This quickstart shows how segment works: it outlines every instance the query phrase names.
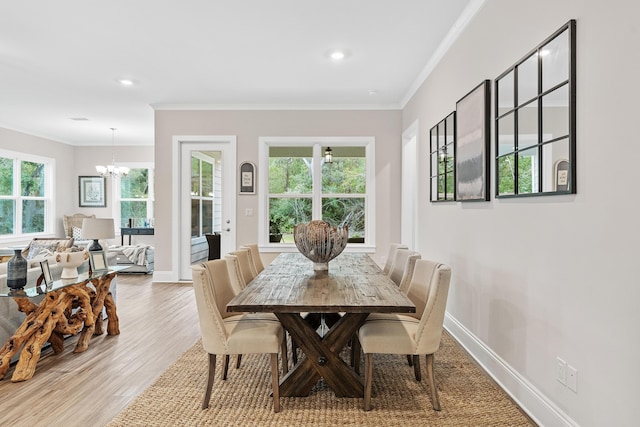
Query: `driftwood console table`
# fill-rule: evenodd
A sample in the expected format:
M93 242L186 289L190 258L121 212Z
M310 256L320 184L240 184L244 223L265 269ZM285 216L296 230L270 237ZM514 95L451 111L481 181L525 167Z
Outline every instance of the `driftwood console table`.
M18 309L26 314L26 318L0 350L0 379L4 378L13 356L22 350L11 380L17 382L28 380L33 376L44 344L50 342L54 353L60 353L64 347L64 336L80 334L73 353L83 352L87 350L91 336L104 334L102 312L104 307L108 316L107 335L119 335L119 326L115 303L109 290L111 282L116 275L119 268L113 268L103 272L97 272L91 275L84 273L73 279L58 279L48 286L42 285L28 285L22 290L0 291L0 297L12 297L18 305ZM37 304L32 299L43 295L42 301Z

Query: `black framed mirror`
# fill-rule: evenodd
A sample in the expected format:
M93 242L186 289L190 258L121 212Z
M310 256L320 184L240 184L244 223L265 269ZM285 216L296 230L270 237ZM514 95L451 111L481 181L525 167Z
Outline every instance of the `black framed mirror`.
M502 74L495 81L495 119L496 175L495 194L498 198L576 193L576 51L575 20L571 20Z
M456 115L454 111L436 125L430 129L430 196L432 202L449 201L454 201L456 196L455 191L455 137Z

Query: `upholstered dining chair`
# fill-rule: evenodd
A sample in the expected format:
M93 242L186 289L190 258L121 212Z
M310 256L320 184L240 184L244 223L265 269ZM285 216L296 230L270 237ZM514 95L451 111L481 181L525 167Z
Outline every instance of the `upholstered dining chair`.
M388 276L393 282L397 284L402 292L406 294L413 274L416 260L421 259L420 253L406 249L397 249L392 266L388 274Z
M250 256L254 266L256 273L258 274L264 270L264 264L262 261L259 250L258 244L249 244L241 246L241 249L247 248L250 252Z
M230 257L236 257L240 273L239 277L241 281L240 284L241 289L243 289L257 276L257 272L254 269L250 256L250 249L240 249L230 252L224 256L225 258Z
M402 244L396 243L391 243L389 249L385 264L383 269L383 273L385 274L389 274L389 272L393 264L395 258L395 254L398 249L408 249L408 246Z
M359 341L365 356L365 384L364 411L371 410L371 393L373 370L373 355L377 353L412 355L416 380L420 380L420 373L419 355L426 354L426 369L429 382L433 409L440 411L440 405L433 370L434 354L439 348L451 275L451 270L448 266L428 260L417 260L409 289L408 294L416 306L416 312L421 314L419 319L409 315L393 314L379 315L367 320L358 332ZM354 356L359 359L359 353Z
M226 308L227 302L232 298L234 294L225 260L213 260L192 267L193 275L193 282L203 347L209 356L209 371L202 409L206 409L209 405L215 375L216 355L267 353L271 354L271 363L273 404L274 412L280 412L279 400L278 352L282 352L282 370L284 376L288 372L286 344L284 340L284 330L278 321L266 319L261 314L243 314L227 313Z

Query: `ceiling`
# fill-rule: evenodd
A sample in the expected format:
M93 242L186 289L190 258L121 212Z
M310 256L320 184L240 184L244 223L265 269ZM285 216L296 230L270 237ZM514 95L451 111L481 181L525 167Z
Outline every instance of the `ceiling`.
M115 145L154 145L154 109L398 109L404 105L452 41L485 1L481 0L244 0L239 1L205 0L109 0L17 1L3 0L0 18L0 126L72 145L110 145L115 127ZM334 49L342 49L347 55L342 61L331 60L329 53ZM134 85L122 86L120 79L131 79Z

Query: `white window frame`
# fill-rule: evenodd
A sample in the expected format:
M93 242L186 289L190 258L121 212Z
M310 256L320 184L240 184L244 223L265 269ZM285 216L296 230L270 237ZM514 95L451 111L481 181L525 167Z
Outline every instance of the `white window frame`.
M146 201L147 205L147 218L153 220L155 214L154 211L155 202L154 169L154 163L150 162L130 163L119 162L119 166L125 166L131 169L141 169L145 168L149 170L148 178L149 182L148 198L144 199L121 199L121 177L117 176L114 180L114 188L113 195L115 208L113 214L114 221L116 226L116 237L120 237L121 211L121 201Z
M258 241L261 252L294 252L298 251L294 243L269 243L268 239L269 221L269 198L268 185L269 151L270 146L285 147L313 147L314 162L313 171L314 178L321 177L321 160L325 147L365 147L366 169L365 216L365 244L348 244L345 252L357 252L374 253L376 249L376 238L375 197L376 193L375 182L375 137L259 137L259 177L258 181L259 199L259 234ZM321 185L314 185L312 197L312 219L322 219L322 190ZM340 197L340 194L331 194L331 197ZM313 182L320 182L316 178Z
M6 245L17 244L36 237L50 237L56 235L55 226L55 187L53 182L55 177L55 159L18 152L0 149L0 157L12 159L14 164L13 171L13 194L9 196L0 195L0 199L5 200L15 200L14 232L10 235L4 235L0 237L0 243ZM21 185L21 174L20 163L24 161L44 164L45 184L44 191L45 193L44 197L28 197L20 195ZM36 233L22 233L22 200L44 200L45 204L44 213L45 217L44 224L44 231Z

